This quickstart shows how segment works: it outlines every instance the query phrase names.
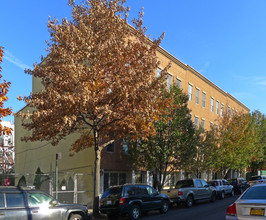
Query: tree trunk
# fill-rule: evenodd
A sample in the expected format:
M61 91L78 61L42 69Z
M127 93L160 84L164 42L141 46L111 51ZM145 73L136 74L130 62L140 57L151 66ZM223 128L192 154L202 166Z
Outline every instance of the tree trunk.
M98 216L99 214L99 203L100 185L100 168L101 154L101 150L99 146L99 139L98 132L96 131L94 132L95 144L94 148L95 152L94 170L94 181L93 186L94 184L93 197L94 197L93 204L93 214L94 216Z

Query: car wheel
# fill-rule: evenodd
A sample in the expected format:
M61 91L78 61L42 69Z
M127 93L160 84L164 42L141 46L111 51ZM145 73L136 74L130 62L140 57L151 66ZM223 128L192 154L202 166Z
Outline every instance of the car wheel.
M224 199L225 196L224 191L222 191L220 197L220 199Z
M214 192L213 191L211 197L210 201L213 202L216 200L216 193Z
M164 214L168 212L169 207L169 203L166 201L162 201L162 205L160 211L161 214Z
M232 198L234 195L234 190L232 189L231 194Z
M129 213L129 219L131 220L135 220L139 219L140 215L140 207L137 205L133 205Z
M186 203L186 207L189 208L193 206L194 200L192 195L189 195L187 198Z
M83 216L79 214L72 214L69 219L70 220L84 220Z

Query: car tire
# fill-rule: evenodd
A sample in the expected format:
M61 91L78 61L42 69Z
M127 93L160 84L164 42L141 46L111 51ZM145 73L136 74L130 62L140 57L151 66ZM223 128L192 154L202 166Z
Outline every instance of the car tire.
M164 200L163 202L162 200L162 205L160 211L161 214L164 214L168 212L169 208L169 202L168 202Z
M216 193L214 192L212 192L210 201L213 202L216 200Z
M223 190L220 195L220 199L224 199L225 198L225 194Z
M84 220L84 217L82 215L78 214L72 214L69 219L70 220Z
M139 219L140 215L140 207L137 205L133 205L131 209L130 210L129 215L129 219L131 220L135 220Z
M189 195L186 200L185 204L187 208L191 208L193 206L194 200L193 196L191 195Z
M234 195L234 190L232 189L231 193L231 197L235 196Z

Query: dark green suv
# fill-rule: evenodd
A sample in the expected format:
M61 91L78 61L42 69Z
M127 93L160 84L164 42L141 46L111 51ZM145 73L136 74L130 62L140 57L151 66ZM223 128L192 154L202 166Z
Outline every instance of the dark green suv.
M18 220L37 220L41 219L50 220L89 220L90 216L88 212L86 207L82 205L72 204L61 204L51 196L41 191L37 191L30 188L24 187L0 187L0 219L11 220L17 219Z
M115 219L119 216L128 215L130 220L135 220L139 218L141 212L146 212L152 210L159 210L162 214L168 212L169 202L169 198L166 194L161 194L156 190L150 186L141 184L124 184L126 185L115 186L108 188L104 193L101 198L100 203L100 212L107 215L110 219Z

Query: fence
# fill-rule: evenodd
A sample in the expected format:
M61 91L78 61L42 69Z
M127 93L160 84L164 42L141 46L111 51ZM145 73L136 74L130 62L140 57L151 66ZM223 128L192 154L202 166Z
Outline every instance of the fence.
M40 173L30 174L2 174L0 180L1 185L10 185L17 186L15 185L26 186L34 186L35 189L43 191L57 198L59 202L64 203L75 203L82 204L90 206L92 205L93 183L93 174L89 174L69 172L58 172L58 181L56 185L56 176L54 172L47 174Z

